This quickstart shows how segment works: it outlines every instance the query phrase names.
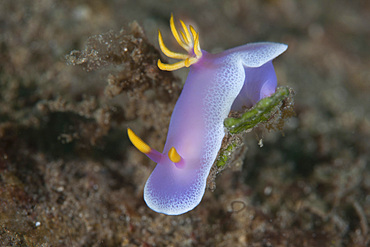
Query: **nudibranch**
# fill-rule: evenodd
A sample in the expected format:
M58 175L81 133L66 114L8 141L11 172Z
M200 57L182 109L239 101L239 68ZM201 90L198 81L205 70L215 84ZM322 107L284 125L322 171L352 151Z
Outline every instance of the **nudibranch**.
M157 163L144 188L144 200L151 209L157 212L169 215L177 215L185 213L196 207L200 202L205 192L207 177L220 149L225 133L223 122L231 110L240 110L244 107L251 107L261 99L269 96L275 92L277 85L277 80L272 61L287 49L286 44L267 42L251 43L216 54L212 54L200 49L199 35L192 26L187 27L181 19L180 22L183 30L178 31L171 15L170 24L172 34L180 46L186 50L186 54L171 51L165 46L160 30L158 33L159 45L163 53L169 57L182 60L173 64L165 64L158 60L158 67L162 70L171 71L186 67L191 67L180 96L174 108L171 118L166 142L162 154L149 146L130 129L128 129L128 136L135 147Z

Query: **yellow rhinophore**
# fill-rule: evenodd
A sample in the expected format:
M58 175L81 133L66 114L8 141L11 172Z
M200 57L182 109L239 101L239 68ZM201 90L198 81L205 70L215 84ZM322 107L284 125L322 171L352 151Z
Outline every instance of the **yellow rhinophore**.
M140 151L145 154L147 154L152 150L149 145L148 145L141 139L129 128L127 129L129 138L133 145Z
M171 51L165 46L161 32L158 29L158 36L159 44L160 48L165 55L171 58L178 59L182 60L173 64L166 64L162 63L159 58L157 65L162 70L171 71L179 69L183 67L188 67L197 62L202 56L202 54L199 43L199 35L191 25L187 28L183 21L179 20L184 31L180 31L180 36L174 23L173 15L171 13L170 25L172 34L180 46L186 50L189 54L184 54Z
M179 155L174 147L173 147L169 150L168 155L169 159L173 162L175 163L179 163L181 160L181 156Z

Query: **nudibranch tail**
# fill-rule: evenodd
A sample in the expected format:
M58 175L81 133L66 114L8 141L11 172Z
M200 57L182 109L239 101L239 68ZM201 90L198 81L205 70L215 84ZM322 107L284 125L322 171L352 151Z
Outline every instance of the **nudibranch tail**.
M160 162L161 158L162 158L163 154L152 148L147 144L140 138L129 128L127 130L128 136L133 145L141 152L148 156L151 160L157 163Z
M202 52L200 48L199 39L199 35L191 25L190 25L188 29L182 20L180 21L183 31L178 32L175 25L173 15L171 15L170 24L171 31L178 44L184 49L188 52L188 54L184 54L171 51L165 46L161 32L158 29L158 36L159 44L160 48L165 55L171 58L178 59L182 60L173 64L163 64L159 58L157 65L162 70L171 71L179 69L183 67L188 67L197 62L202 56Z

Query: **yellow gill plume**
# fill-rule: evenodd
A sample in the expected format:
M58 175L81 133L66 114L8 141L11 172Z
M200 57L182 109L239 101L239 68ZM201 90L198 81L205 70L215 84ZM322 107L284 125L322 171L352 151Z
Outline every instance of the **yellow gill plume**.
M187 54L178 53L170 50L165 46L161 32L158 29L158 36L159 44L160 48L165 55L171 58L176 59L180 59L181 61L171 64L163 64L159 58L157 65L162 70L171 71L179 69L184 67L188 67L195 63L202 57L202 53L200 48L199 39L199 35L190 24L188 29L182 20L179 20L184 31L180 30L180 35L176 27L174 21L173 15L171 13L170 25L172 33L178 44L189 53Z

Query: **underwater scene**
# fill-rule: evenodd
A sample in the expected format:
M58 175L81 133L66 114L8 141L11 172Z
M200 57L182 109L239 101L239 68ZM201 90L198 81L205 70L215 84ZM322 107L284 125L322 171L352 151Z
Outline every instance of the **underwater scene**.
M108 1L4 0L0 4L0 246L86 247L153 246L343 247L365 247L370 245L370 91L370 1L221 0L135 0Z

